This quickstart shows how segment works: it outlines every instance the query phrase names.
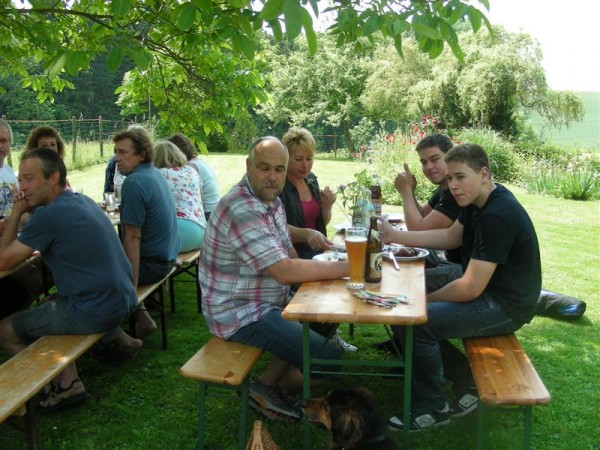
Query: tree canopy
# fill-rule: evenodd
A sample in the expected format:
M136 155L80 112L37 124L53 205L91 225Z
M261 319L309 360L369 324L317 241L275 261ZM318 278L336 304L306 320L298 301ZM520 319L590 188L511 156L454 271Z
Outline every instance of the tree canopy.
M549 89L541 63L542 55L539 45L528 34L506 32L502 27L496 27L493 34L483 31L475 35L467 31L459 32L463 51L463 62L459 61L446 51L433 61L418 51L418 42L405 41L404 58L399 58L396 52L388 46L380 46L374 59L378 62L368 79L361 99L371 117L405 123L424 114L437 115L448 127L457 128L463 126L488 126L507 135L518 135L519 113L522 109L535 110L554 126L568 125L575 120L581 120L584 114L583 104L574 94L566 92L554 92Z
M351 153L356 153L349 133L351 125L364 117L365 112L360 100L371 65L373 49L353 50L348 47L337 48L333 40L327 36L319 36L320 48L316 54L310 55L302 44L290 51L283 51L275 46L269 74L270 83L267 87L270 97L269 101L261 105L259 111L275 123L286 123L313 128L320 124L342 129L346 144Z
M89 68L96 56L105 54L109 70L117 70L127 58L137 66L129 75L122 89L122 104L130 111L141 110L153 105L169 128L193 133L200 141L208 134L220 130L224 121L245 112L247 108L264 100L263 79L259 67L265 63L257 37L259 30L267 29L276 40L294 40L303 30L309 51L315 54L318 44L309 9L317 16L326 9L336 16L328 31L339 46L349 45L359 49L370 43L376 33L393 40L396 51L402 54L404 38L408 32L417 40L419 50L432 58L439 56L447 44L456 58L462 61L463 55L455 27L461 20L467 20L474 31L489 23L481 11L466 0L379 0L373 3L354 0L191 0L113 0L78 0L59 2L52 0L34 0L24 3L0 0L0 75L17 74L23 78L22 85L37 91L39 100L53 99L53 93L74 86L67 76ZM478 0L479 5L489 9L488 0Z

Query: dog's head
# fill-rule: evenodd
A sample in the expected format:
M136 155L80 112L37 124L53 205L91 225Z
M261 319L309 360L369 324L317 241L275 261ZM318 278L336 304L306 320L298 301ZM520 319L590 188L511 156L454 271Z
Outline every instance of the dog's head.
M373 398L369 391L363 387L353 389L339 389L330 391L327 396L309 400L303 410L310 420L322 424L331 432L332 448L346 448L359 446L383 435L386 429L385 421L382 414L377 407Z

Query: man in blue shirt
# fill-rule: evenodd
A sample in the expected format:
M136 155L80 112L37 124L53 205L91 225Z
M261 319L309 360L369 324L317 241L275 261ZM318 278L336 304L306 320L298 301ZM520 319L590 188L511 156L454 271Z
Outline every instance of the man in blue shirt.
M180 241L177 228L175 204L168 184L158 169L153 166L154 152L151 140L147 132L142 127L132 127L115 135L113 139L116 165L118 171L126 177L123 183L121 194L120 218L123 234L123 247L132 267L134 286L154 283L165 277L172 269L180 249ZM156 325L143 306L136 313L136 337L145 338L156 329Z
M16 354L41 336L68 334L89 334L106 332L103 342L115 341L123 353L131 355L142 346L142 342L127 335L118 327L137 307L137 298L132 279L131 267L109 219L91 199L66 188L66 169L62 159L54 150L41 148L28 151L22 156L19 172L20 191L15 194L12 212L5 220L5 228L0 244L0 271L14 268L30 257L34 250L40 251L45 264L50 268L58 293L58 300L45 302L38 307L13 314L0 321L0 344L9 354ZM40 406L47 410L54 410L83 401L89 397L78 375L76 367L73 363L53 381L45 391L45 397ZM20 219L27 211L32 214L17 238Z

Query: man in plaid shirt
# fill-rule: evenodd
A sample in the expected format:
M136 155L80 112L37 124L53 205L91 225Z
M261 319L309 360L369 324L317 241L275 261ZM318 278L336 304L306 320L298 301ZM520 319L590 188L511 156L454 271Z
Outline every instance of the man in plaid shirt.
M273 356L265 372L251 382L251 404L268 417L294 421L300 418L301 413L299 392L302 384L302 324L281 318L281 312L289 301L290 284L327 279L339 279L349 274L348 261L316 261L299 259L293 247L288 230L284 208L278 196L284 186L289 156L286 148L277 138L268 136L258 139L251 147L246 163L246 175L220 201L208 221L198 274L201 286L204 317L212 333L223 338L263 348ZM338 348L317 333L311 331L311 348L324 348L321 354L323 358L336 359L340 357Z

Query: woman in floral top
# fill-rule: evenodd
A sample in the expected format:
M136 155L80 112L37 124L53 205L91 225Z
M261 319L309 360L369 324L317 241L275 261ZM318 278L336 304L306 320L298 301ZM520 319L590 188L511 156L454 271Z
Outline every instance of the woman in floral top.
M186 156L175 144L165 140L159 140L154 144L155 152L154 164L162 173L169 185L175 201L178 227L181 243L181 252L185 252L200 248L203 242L206 225L206 221L203 206L200 185L200 176L196 169L188 164Z

